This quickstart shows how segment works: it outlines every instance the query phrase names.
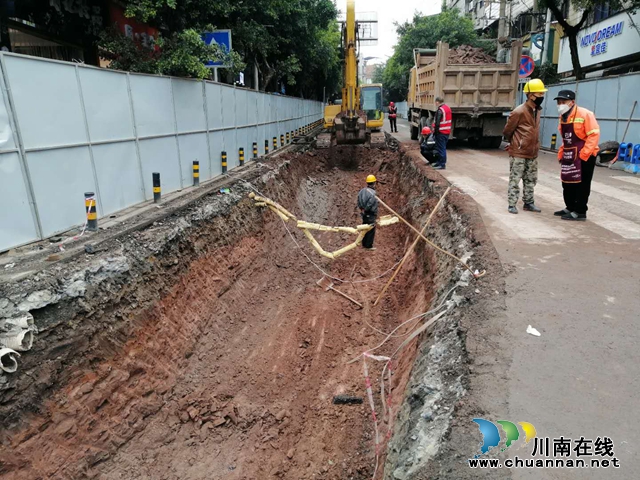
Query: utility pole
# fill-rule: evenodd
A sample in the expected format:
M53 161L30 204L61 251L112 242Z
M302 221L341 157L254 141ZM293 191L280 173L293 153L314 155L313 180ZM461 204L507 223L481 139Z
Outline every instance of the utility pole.
M504 45L507 41L506 20L506 0L500 0L499 14L498 33L498 45L497 58L498 62L504 61L505 53Z
M550 34L552 15L551 10L547 8L546 17L545 30L543 47L541 61L541 66L549 62L549 54Z

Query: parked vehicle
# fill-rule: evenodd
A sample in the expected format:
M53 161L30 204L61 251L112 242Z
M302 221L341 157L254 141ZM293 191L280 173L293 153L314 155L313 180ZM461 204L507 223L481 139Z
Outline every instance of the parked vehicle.
M518 89L519 67L522 49L521 42L513 42L507 57L508 63L449 64L449 45L439 41L436 49L414 49L415 64L411 71L408 99L411 139L422 140L420 133L424 126L432 125L436 110L435 98L441 95L452 111L453 117L452 138L469 141L472 145L499 148L502 140L502 132L509 113L515 106Z

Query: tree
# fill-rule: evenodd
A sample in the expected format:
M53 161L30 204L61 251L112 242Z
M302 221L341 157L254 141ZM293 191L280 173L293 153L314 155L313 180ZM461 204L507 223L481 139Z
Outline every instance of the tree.
M383 83L384 79L383 77L385 68L385 64L378 64L374 66L374 71L372 77L372 83Z
M478 39L471 19L461 14L458 9L450 9L444 8L440 14L429 16L415 15L412 21L401 24L396 24L399 40L394 49L394 53L387 63L383 76L385 87L389 90L390 100L399 101L406 99L410 70L414 65L413 48L435 48L438 41L448 42L451 47L456 47L464 44L477 45Z
M209 69L205 66L205 62L212 61L221 61L236 74L246 66L235 52L226 53L216 45L208 45L203 42L199 33L192 29L188 29L171 35L167 37L160 37L156 45L144 45L124 35L114 27L103 32L99 43L101 47L103 57L111 61L109 68L142 73L160 74L204 79L210 75Z
M259 73L261 90L278 91L280 84L285 84L287 93L307 97L321 98L325 86L329 89L336 89L342 74L339 55L340 33L336 19L338 13L332 0L253 0L249 1L225 0L126 0L127 14L158 26L164 36L190 29L201 32L208 23L220 29L228 28L232 30L234 50L248 63L257 67Z
M584 27L591 13L598 7L608 6L612 11L620 11L626 9L633 11L640 7L640 0L572 0L572 5L583 11L578 22L573 25L568 22L563 13L563 8L564 0L540 0L540 5L549 9L562 28L565 36L568 40L569 44L574 75L578 81L584 79L584 74L579 59L577 39L579 31Z

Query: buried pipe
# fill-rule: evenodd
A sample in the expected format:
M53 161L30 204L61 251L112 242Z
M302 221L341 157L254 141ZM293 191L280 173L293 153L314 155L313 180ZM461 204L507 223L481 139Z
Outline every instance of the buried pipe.
M15 356L19 357L21 355L19 353L9 348L0 348L0 367L4 372L9 373L13 373L17 371L18 365L17 358L16 360Z
M0 334L0 346L6 347L18 351L27 351L32 348L34 336L31 328L26 330L15 330Z

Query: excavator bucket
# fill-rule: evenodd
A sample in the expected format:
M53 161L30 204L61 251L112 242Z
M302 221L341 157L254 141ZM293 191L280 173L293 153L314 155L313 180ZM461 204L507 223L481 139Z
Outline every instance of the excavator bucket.
M350 117L344 112L335 117L335 125L336 141L338 145L349 144L366 144L367 136L366 122L367 120L365 112L357 112L357 115Z

